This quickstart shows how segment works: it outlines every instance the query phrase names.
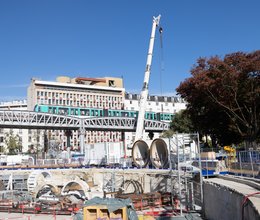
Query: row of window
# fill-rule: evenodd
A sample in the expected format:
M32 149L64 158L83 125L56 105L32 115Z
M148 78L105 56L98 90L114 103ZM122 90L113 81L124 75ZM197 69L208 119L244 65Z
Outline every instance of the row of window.
M111 102L99 102L85 101L81 101L63 100L55 100L47 99L49 100L42 99L38 99L37 102L38 103L41 105L53 105L66 106L81 107L98 108L103 108L116 109L120 109L123 107L123 103Z
M53 92L39 91L41 90L37 91L37 102L38 104L47 105L65 105L81 107L101 108L105 108L120 109L123 107L123 97L121 96L104 95L92 94L83 94L69 93Z
M75 93L69 93L53 92L49 92L37 90L37 96L47 98L56 99L54 98L63 99L73 99L82 100L86 100L93 101L91 100L102 101L117 101L121 102L123 101L123 97L121 96L109 95L91 94L81 93L83 94Z
M173 103L173 102L178 103L184 103L184 101L181 97L177 97L161 96L149 96L148 95L147 100L152 101L166 102ZM126 93L125 98L128 100L136 100L140 99L140 95L138 94L132 94Z
M163 102L160 104L163 104L165 106L171 106L168 104L171 104L167 102ZM147 103L148 105L152 105L153 103L149 101ZM159 102L156 102L155 105L158 106L159 106ZM130 104L133 104L134 103L133 101L129 101ZM175 103L171 103L173 107L175 106ZM136 103L138 103L138 101L137 101L134 102Z
M110 137L112 138L117 136L121 136L121 132L111 131L105 132L107 131L86 131L84 137L85 135L85 140L86 138L95 137ZM61 140L63 137L65 140L65 132L61 131L53 131L51 134L51 136L59 136ZM79 138L79 134L78 131L74 131L76 132L72 132L72 138Z
M88 144L98 143L107 142L117 142L122 141L122 137L121 132L106 132L100 131L102 132L93 131L89 131L85 133L85 143ZM80 141L77 132L73 132L73 134L71 140L71 146L74 148L79 148L80 146ZM62 140L63 144L61 144L65 147L67 146L66 142L67 140L65 136L63 135L58 136L61 137L58 139Z

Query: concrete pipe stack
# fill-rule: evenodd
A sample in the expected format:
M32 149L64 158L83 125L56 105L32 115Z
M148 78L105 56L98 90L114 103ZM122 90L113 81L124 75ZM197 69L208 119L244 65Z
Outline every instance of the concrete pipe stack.
M146 167L149 163L155 168L161 169L169 167L168 166L168 158L169 152L168 147L166 143L163 139L158 138L149 143L148 143L142 140L139 140L135 142L132 148L132 154L133 162L135 166L141 168Z

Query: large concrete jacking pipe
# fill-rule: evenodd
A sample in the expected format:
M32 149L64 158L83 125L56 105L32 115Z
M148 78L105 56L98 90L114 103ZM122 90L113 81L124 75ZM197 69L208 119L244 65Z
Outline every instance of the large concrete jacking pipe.
M132 157L134 165L141 168L142 167L146 167L149 162L149 147L147 143L145 141L141 140L137 140L134 144L132 148Z
M153 140L153 141L150 148L150 158L152 165L156 168L166 168L168 165L168 148L166 142L162 139L156 138L158 139Z

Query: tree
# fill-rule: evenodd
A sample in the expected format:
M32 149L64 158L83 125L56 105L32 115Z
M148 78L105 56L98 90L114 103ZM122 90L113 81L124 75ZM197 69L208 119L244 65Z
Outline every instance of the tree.
M170 124L170 129L174 131L174 132L185 133L191 133L195 131L195 129L188 111L187 110L183 110L177 113L176 113L171 123Z
M260 129L260 50L249 53L238 52L226 55L223 59L217 56L209 58L199 58L196 65L191 70L192 77L187 79L178 86L177 91L188 103L187 110L190 113L192 122L204 133L215 136L223 142L235 142L243 140L253 146L260 134L259 127Z
M9 152L9 154L13 155L18 153L21 152L22 148L22 146L20 138L18 134L14 135L12 128L9 133L6 133L5 138L5 143Z
M165 131L159 136L162 138L170 138L174 135L174 131L170 129Z

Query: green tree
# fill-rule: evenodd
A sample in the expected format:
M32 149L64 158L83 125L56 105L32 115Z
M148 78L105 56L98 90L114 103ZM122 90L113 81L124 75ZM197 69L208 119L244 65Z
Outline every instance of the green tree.
M174 131L170 129L165 131L161 134L161 136L159 137L164 138L170 138L174 135Z
M5 134L5 143L7 147L9 154L13 155L18 153L21 152L22 145L20 139L19 135L14 135L14 133L12 129L11 128L10 132Z
M203 133L211 135L228 144L243 140L251 146L255 146L256 141L260 134L260 50L250 53L239 52L226 55L222 60L220 57L203 58L199 58L196 64L191 71L192 76L180 84L176 91L188 102L187 109L195 126Z
M176 113L171 123L170 124L170 128L173 132L184 133L193 133L195 130L194 126L188 111L187 110L183 110L177 113Z

